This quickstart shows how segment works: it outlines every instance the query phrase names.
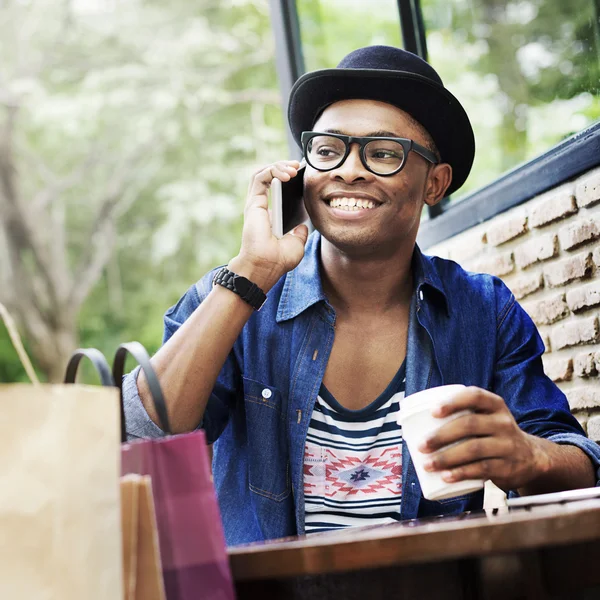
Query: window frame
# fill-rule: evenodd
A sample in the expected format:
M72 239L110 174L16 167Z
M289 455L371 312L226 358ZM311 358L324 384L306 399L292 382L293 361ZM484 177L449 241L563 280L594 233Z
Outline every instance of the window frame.
M470 228L529 200L542 193L550 190L600 165L600 121L554 146L539 156L512 169L481 188L467 195L459 202L447 206L439 216L422 223L419 231L418 242L423 249L444 241Z
M600 120L547 150L541 155L519 165L466 196L456 203L449 203L447 197L434 207L427 207L429 219L422 223L417 240L420 246L424 249L440 243L470 228L531 199L600 165ZM276 45L276 63L285 113L291 88L296 80L305 70L296 0L269 0ZM399 19L404 49L412 52L427 60L426 32L422 15L420 0L397 0ZM291 155L297 158L301 155L300 151L286 126Z

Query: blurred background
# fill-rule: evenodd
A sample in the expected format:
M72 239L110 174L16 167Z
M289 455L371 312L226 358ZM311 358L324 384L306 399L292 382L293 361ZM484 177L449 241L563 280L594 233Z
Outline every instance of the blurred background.
M162 341L162 313L208 270L229 260L238 251L242 222L242 209L251 172L259 166L291 156L296 151L288 145L285 102L278 77L277 22L272 18L273 0L0 0L0 299L14 316L39 374L44 380L61 381L68 356L78 346L96 346L110 358L120 342L137 339L153 353ZM429 59L448 87L464 104L474 124L478 149L473 173L452 204L506 172L600 120L600 0L521 0L421 0ZM397 0L297 0L294 6L298 20L304 69L332 68L352 49L371 44L404 45ZM0 325L0 382L24 381L26 377L4 329Z

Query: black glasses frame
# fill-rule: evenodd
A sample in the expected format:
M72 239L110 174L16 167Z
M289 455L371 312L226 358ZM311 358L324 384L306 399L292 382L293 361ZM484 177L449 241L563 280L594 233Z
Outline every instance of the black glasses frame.
M370 172L378 176L385 177L391 176L396 174L404 168L409 152L413 151L421 156L433 164L439 164L439 161L433 152L410 139L406 138L399 138L384 136L367 137L353 136L326 132L304 131L301 135L301 141L304 158L309 165L318 171L325 172L331 171L342 166L349 155L351 150L351 144L355 143L359 144L359 153L363 166ZM404 153L402 162L397 169L389 173L379 173L375 171L368 166L364 152L366 145L370 142L379 140L397 142L403 147ZM309 142L314 138L319 136L327 136L336 138L342 140L345 144L345 154L339 163L333 167L325 169L314 165L310 162L307 150Z

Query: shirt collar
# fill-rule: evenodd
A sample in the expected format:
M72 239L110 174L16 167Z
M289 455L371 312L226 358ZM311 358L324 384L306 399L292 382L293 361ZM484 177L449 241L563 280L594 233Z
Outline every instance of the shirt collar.
M275 321L280 322L294 318L313 305L321 301L328 302L323 290L320 272L320 256L321 236L316 230L309 237L306 245L304 257L298 266L286 275ZM434 291L432 298L441 302L449 316L449 300L444 286L434 263L434 259L422 254L419 247L415 245L412 262L413 274L415 289L419 298L423 301L423 292L426 287Z
M311 306L321 301L327 301L322 285L320 274L320 234L316 231L309 236L305 249L304 257L298 266L286 275L275 321L279 322L294 318Z

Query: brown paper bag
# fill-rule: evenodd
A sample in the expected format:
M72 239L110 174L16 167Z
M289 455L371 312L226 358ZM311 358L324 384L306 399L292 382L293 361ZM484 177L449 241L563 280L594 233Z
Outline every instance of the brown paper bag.
M156 519L150 477L137 475L127 475L121 479L123 528L124 574L124 585L126 593L125 600L165 600L165 594L160 557Z
M136 587L136 600L165 600L165 593L160 556L157 524L150 477L143 475L139 496L139 520L138 543L137 578Z
M117 389L75 385L40 385L23 350L14 325L4 307L0 304L0 315L6 323L16 348L32 378L33 384L0 385L0 598L38 600L102 600L123 598L120 507L119 494L120 454L120 421L119 394Z

